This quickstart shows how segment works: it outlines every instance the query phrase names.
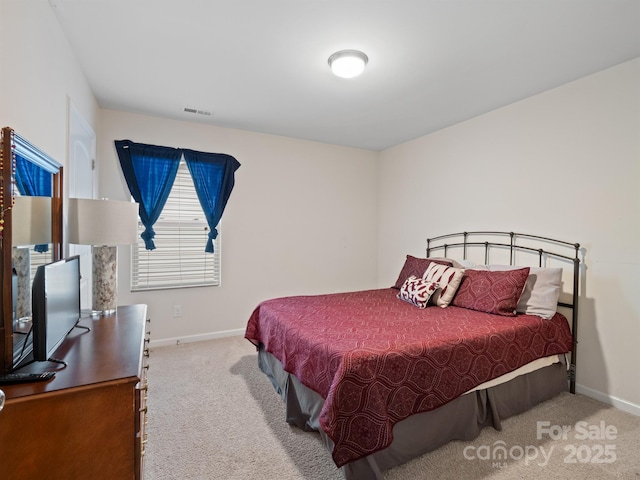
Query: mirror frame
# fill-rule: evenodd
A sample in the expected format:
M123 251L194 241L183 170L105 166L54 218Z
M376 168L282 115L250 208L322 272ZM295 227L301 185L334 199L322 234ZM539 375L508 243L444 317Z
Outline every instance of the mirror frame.
M4 228L0 229L0 266L1 270L0 281L1 296L2 301L0 329L0 372L9 372L13 367L13 323L12 300L12 207L14 198L15 172L15 153L44 169L52 174L52 253L54 261L63 258L63 238L62 234L63 224L63 166L51 157L19 135L9 127L3 127L2 134L0 156L0 163L2 167L0 173L0 226Z

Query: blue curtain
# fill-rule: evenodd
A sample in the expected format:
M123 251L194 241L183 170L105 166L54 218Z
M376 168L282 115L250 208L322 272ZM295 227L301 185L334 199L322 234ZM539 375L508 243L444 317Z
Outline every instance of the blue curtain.
M219 233L216 228L221 218L234 185L234 174L241 164L231 155L200 152L187 149L183 149L186 164L192 177L197 195L210 229L207 242L205 248L205 252L214 253L213 241Z
M17 188L20 194L24 196L39 196L52 197L52 174L39 166L31 162L17 154L15 155L16 163L15 179ZM48 244L34 245L34 251L41 253L47 252L49 248Z
M180 149L135 143L128 140L120 140L114 142L126 182L133 197L139 205L139 215L145 229L141 236L145 242L145 249L150 250L156 249L153 240L155 233L152 227L159 217L168 197L174 182L182 153Z
M52 174L39 166L31 162L16 154L16 170L15 175L17 188L21 195L32 196L52 196Z

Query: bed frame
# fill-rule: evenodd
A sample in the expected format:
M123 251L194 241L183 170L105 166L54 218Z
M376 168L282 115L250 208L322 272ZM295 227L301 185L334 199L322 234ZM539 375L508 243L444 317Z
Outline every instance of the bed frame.
M429 238L427 242L427 257L445 257L453 262L455 266L469 267L471 263L475 263L547 267L573 265L571 282L567 281L571 271L563 269L563 282L571 285L571 292L561 292L558 306L571 310L570 320L573 336L573 342L569 367L563 355L557 363L517 377L507 382L463 395L435 410L414 415L394 425L394 442L387 448L342 466L341 470L346 480L383 480L385 471L439 447L453 440L474 440L487 425L501 431L501 420L526 411L538 404L566 391L569 383L569 391L575 394L575 384L580 264L580 245L540 236L508 232L475 231L450 234ZM287 422L304 430L318 431L328 451L332 452L333 442L320 427L319 416L324 400L320 395L303 385L295 376L284 371L280 362L263 349L259 349L258 360L261 369L269 378L285 404Z
M572 287L569 301L559 301L557 306L571 309L571 329L573 337L573 343L568 374L571 394L575 394L577 347L580 260L579 256L580 244L534 235L511 232L480 231L447 234L427 239L426 257L438 256L447 257L452 250L458 253L462 250L462 259L467 260L471 251L478 250L484 254L484 265L490 264L492 253L499 252L503 254L501 258L508 256L508 265L517 265L518 253L537 257L537 267L545 267L549 261L569 262L573 263L573 272ZM521 266L532 266L530 261ZM554 250L545 249L541 247L547 247Z

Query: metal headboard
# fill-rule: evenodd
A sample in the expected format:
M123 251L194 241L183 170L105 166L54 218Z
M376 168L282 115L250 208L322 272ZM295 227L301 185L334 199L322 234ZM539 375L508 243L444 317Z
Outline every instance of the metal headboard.
M541 236L511 232L480 231L447 234L427 239L426 257L437 256L448 257L449 251L462 249L462 258L466 261L470 249L479 248L484 249L484 263L489 264L490 253L492 249L508 249L509 265L514 265L517 252L525 252L538 256L538 266L543 268L545 259L556 259L573 263L573 277L571 297L571 302L558 301L558 306L571 309L571 320L573 341L569 371L570 392L575 393L577 346L580 263L579 254L580 244L568 242Z

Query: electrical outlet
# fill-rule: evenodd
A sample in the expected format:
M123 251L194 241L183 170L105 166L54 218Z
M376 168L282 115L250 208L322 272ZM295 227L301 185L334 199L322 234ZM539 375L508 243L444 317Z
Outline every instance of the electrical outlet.
M182 306L180 305L174 305L173 308L173 316L176 317L182 317Z

